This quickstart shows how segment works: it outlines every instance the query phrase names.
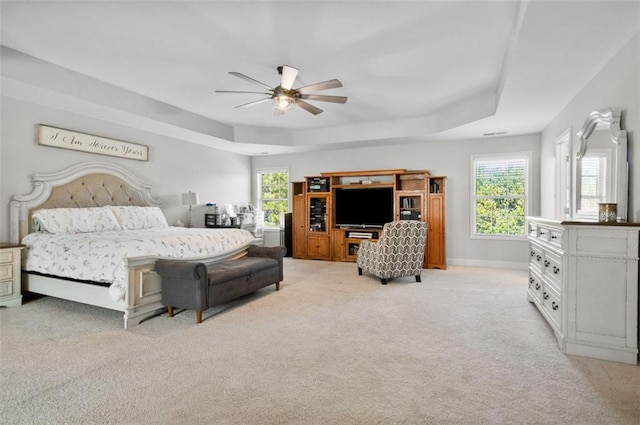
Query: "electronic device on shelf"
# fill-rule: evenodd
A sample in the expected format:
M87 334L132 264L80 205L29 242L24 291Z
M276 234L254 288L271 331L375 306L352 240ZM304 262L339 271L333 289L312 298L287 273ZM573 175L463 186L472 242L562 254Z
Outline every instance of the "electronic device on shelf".
M308 192L328 192L330 183L329 182L329 178L325 177L310 177L307 181Z
M350 238L369 239L373 238L371 233L363 232L350 232L349 235Z
M377 231L364 232L356 231L350 231L348 230L345 234L346 239L347 238L358 239L378 239L379 237L379 232Z

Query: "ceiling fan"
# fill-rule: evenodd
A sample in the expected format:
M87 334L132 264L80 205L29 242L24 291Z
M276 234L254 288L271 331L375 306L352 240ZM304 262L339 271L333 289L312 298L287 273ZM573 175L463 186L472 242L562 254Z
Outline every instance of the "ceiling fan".
M242 108L256 105L265 102L273 102L275 108L274 110L277 115L282 115L286 111L292 109L295 105L315 115L322 113L323 110L307 102L306 100L340 103L344 104L347 100L346 96L319 95L314 93L319 91L342 87L342 83L336 79L329 80L293 89L293 85L300 70L287 65L277 67L277 71L281 76L281 82L277 87L271 88L266 84L238 72L229 72L230 74L265 88L267 92L216 90L217 93L231 93L258 94L266 96L265 98L236 106L236 108Z

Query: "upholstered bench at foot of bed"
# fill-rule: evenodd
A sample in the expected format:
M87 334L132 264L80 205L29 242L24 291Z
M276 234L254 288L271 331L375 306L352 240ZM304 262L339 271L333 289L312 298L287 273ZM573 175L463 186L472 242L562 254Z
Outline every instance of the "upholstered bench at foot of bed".
M277 291L283 278L283 259L286 249L280 246L272 247L250 246L248 250L247 256L238 259L212 263L202 263L179 260L158 260L155 264L155 271L161 276L162 294L162 302L168 309L169 316L173 316L173 308L196 310L196 323L202 323L202 311L216 305L224 304L230 301L275 283Z

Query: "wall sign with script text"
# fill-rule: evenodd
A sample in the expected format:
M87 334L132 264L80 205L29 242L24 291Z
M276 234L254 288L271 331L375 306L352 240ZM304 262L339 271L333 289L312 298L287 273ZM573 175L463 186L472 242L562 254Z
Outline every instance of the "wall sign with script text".
M126 142L68 130L48 126L40 124L38 131L38 144L42 145L62 148L93 153L119 157L144 161L148 161L148 146Z

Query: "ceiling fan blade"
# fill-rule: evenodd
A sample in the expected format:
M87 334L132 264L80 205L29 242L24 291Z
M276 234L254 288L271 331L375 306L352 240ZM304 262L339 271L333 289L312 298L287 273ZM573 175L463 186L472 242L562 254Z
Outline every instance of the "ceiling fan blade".
M291 90L299 71L298 69L292 67L287 65L283 65L282 72L281 87L287 90Z
M323 112L323 110L312 105L302 100L298 99L297 99L295 103L298 106L315 115L317 115Z
M215 90L216 93L236 93L255 94L260 94L268 96L272 96L272 94L270 93L258 92L246 91L242 91L224 90Z
M273 100L270 98L264 98L266 99L261 99L247 103L240 105L239 105L235 107L236 109L241 108L243 108L252 106L265 102Z
M270 87L264 83L261 82L238 72L229 72L230 74L235 76L237 77L261 86L267 89L268 90L272 90L272 87Z
M329 89L335 88L342 87L342 83L336 79L326 81L313 84L298 88L297 91L302 94L306 94Z
M335 96L325 95L305 94L301 94L300 98L309 100L329 102L335 103L339 103L343 104L346 103L348 98L345 96Z

